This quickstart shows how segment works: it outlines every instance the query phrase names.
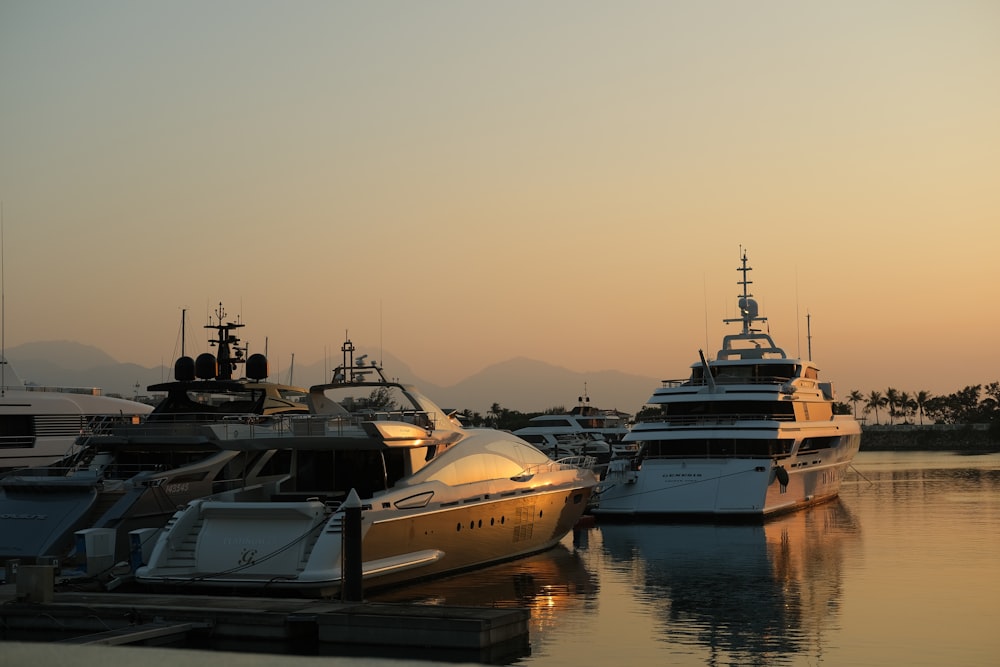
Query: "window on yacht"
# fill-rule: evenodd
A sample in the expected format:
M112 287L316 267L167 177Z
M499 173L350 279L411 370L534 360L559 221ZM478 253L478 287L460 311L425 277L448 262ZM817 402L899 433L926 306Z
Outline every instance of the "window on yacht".
M493 479L509 479L519 475L532 466L545 464L551 461L545 454L530 446L510 441L499 441L490 443L484 447L484 451L460 457L443 465L429 474L428 479L440 481L449 485L459 485Z
M5 415L0 417L0 448L23 448L33 446L35 433L34 422L30 415Z
M824 437L817 437L805 438L802 442L799 448L800 452L823 449L834 447L839 443L840 436L828 436Z
M757 439L735 438L692 438L675 440L652 440L643 442L643 458L702 457L706 458L733 457L767 457L780 456L789 454L794 443L794 439Z
M785 420L794 420L794 406L789 401L715 401L709 402L675 403L652 406L650 411L641 413L642 418L664 419L668 421L699 420L728 417L735 418L751 418Z

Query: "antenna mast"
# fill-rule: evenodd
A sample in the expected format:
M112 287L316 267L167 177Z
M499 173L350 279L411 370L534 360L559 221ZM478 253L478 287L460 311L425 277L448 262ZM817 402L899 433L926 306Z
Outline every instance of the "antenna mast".
M757 331L752 328L754 322L767 323L767 318L758 315L758 307L749 288L752 283L748 276L752 268L748 266L746 251L741 246L741 266L736 269L742 273L742 279L736 282L742 286L742 295L738 295L738 301L740 312L740 318L729 318L722 320L726 323L742 322L742 335L746 336Z
M811 314L807 311L807 347L808 355L807 359L812 362L811 343Z

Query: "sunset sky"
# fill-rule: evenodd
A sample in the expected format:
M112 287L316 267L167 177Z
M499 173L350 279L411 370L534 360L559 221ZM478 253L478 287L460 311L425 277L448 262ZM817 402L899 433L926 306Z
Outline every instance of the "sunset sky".
M755 292L775 340L793 354L807 355L806 316L811 315L812 356L843 396L852 389L948 392L1000 378L1000 2L953 0L615 2L577 1L451 2L0 0L0 198L3 204L3 337L5 346L66 339L100 347L118 360L153 366L174 361L182 307L199 327L221 300L232 317L241 314L252 352L268 347L273 370L338 354L346 330L357 344L380 346L438 385L450 385L494 363L523 356L583 372L611 369L654 377L682 377L702 347L713 356L735 311L740 247L748 249Z

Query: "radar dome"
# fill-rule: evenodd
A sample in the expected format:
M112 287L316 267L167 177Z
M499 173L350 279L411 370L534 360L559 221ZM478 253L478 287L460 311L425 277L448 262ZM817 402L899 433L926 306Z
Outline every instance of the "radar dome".
M183 382L189 382L195 380L195 360L188 356L182 356L176 360L174 368L174 377L176 381Z
M215 356L208 352L199 354L195 362L195 370L196 376L200 379L215 379L218 375L218 365Z
M741 297L739 300L739 307L743 315L752 318L757 318L759 310L757 302L751 298L745 298Z
M249 356L246 363L247 375L250 378L258 381L266 379L269 375L268 360L264 354L256 353Z

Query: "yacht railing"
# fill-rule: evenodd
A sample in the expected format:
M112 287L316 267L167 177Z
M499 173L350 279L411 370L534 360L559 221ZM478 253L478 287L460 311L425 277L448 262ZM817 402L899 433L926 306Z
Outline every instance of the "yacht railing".
M116 425L108 428L102 435L151 438L195 437L199 436L209 439L222 439L252 437L266 432L269 437L285 433L289 428L288 422L281 416L263 416L255 414L237 415L227 415L221 418L217 414L208 420L204 414L189 414L175 419L148 421L138 424ZM83 436L78 440L78 444L86 444L87 436Z
M534 475L542 473L564 470L581 469L592 469L596 463L596 457L584 455L574 455L547 462L529 466L522 471L516 478L529 478Z
M715 385L775 385L779 386L790 382L795 378L780 376L742 377L722 374L713 378ZM686 378L684 379L667 379L661 380L661 388L677 388L691 386L697 387L708 386L704 378Z
M303 415L292 415L284 417L289 423L289 430L296 436L322 435L337 436L362 431L362 424L368 422L399 422L411 424L430 430L436 429L437 417L432 412L409 410L407 411L385 411L369 412L342 416L317 414Z
M671 426L687 426L734 425L740 422L752 421L757 422L762 421L795 422L794 415L768 413L750 414L731 413L727 414L692 416L688 415L680 416L650 416L637 418L636 424L662 423Z
M109 424L102 434L123 437L190 437L201 436L212 439L225 440L237 438L248 439L260 437L315 436L334 436L360 432L362 422L389 421L410 423L427 429L436 428L437 415L428 411L403 410L398 411L376 411L345 415L291 413L271 415L247 414L188 413L144 421L138 424ZM85 438L80 438L80 444L84 444Z
M703 452L699 453L663 454L643 456L641 461L658 460L683 459L774 459L787 458L789 454L769 453L743 453L721 452Z

